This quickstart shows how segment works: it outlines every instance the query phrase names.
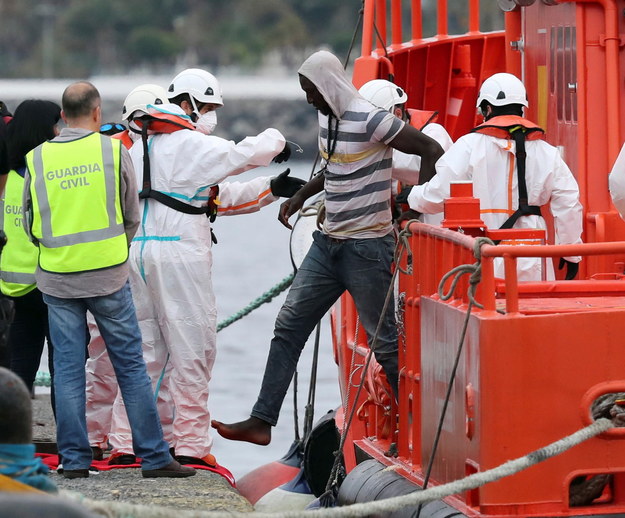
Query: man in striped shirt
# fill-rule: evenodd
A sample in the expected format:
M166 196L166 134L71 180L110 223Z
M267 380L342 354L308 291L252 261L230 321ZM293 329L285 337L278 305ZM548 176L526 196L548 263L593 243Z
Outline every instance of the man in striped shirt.
M352 295L369 342L396 396L398 378L397 333L393 303L384 308L386 295L391 286L391 265L395 243L391 215L391 188L392 148L422 157L422 177L431 178L436 160L444 152L437 142L383 109L376 108L360 95L347 76L339 60L329 52L319 51L309 57L299 69L300 84L308 100L319 112L319 149L326 166L294 196L283 203L280 209L279 220L290 229L289 217L301 209L307 198L325 189L326 216L322 231L314 234L314 241L295 278L286 300L278 315L260 394L249 419L228 425L214 420L213 425L224 438L268 445L271 438L271 427L277 423L279 412L307 338L319 321L346 289ZM372 339L381 320L375 344Z

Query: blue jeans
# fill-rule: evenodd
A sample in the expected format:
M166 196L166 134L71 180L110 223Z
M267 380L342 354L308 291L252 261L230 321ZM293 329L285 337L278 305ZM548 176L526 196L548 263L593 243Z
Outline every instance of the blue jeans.
M361 322L366 332L370 345L376 330L392 278L391 265L395 243L393 236L389 235L381 238L335 240L317 231L313 234L314 241L295 277L284 304L278 314L260 393L251 415L273 425L277 423L280 409L294 373L302 350L310 334L320 320L346 289L353 297ZM397 330L394 312L394 299L392 296L384 316L374 352L376 359L383 368L392 387L397 393L398 371L398 353Z
M146 365L142 355L141 336L136 317L129 284L127 282L124 287L115 293L105 296L70 299L60 298L44 294L44 300L48 306L49 325L54 351L54 382L56 394L57 441L59 452L63 458L63 469L85 469L91 465L92 455L88 438L85 413L86 399L85 365L87 332L86 317L87 309L93 314L106 345L126 407L132 431L134 453L142 458L142 469L157 469L165 466L171 462L168 444L164 441L150 380L147 374Z

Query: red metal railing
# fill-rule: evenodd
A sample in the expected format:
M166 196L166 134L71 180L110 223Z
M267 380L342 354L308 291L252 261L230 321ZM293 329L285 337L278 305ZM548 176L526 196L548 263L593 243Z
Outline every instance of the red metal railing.
M385 54L383 47L390 43L387 33L387 11L389 3L391 18L390 44L391 48L399 48L404 42L402 27L402 6L405 2L400 0L366 0L364 10L363 41L362 56L369 56L374 50L380 56ZM413 43L420 41L423 37L422 0L411 0L411 30ZM448 0L437 0L437 38L448 36ZM466 0L469 8L469 32L480 32L480 0Z

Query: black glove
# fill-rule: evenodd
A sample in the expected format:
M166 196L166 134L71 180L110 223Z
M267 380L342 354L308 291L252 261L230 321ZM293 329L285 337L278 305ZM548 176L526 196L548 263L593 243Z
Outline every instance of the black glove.
M408 196L412 190L413 186L406 186L402 188L401 192L396 195L395 199L395 203L398 204L408 204Z
M415 220L418 219L421 214L421 213L418 212L411 209L408 210L403 212L396 218L396 224L400 224L405 221Z
M305 180L298 178L289 176L290 172L290 168L287 168L285 171L270 181L270 185L271 191L274 196L291 198L301 187L307 183Z
M290 158L291 152L291 148L288 142L285 142L285 145L282 151L277 155L273 158L273 162L277 163L281 163L286 161Z
M559 263L558 270L562 270L566 264L567 269L565 277L565 280L573 280L577 276L579 268L579 263L576 263L568 261L563 258L561 258Z

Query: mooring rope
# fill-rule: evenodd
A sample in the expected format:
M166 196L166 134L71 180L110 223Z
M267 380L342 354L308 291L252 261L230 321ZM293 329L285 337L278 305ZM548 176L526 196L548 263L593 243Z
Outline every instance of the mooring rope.
M606 431L614 426L612 420L601 418L584 428L568 436L519 458L507 462L490 470L473 474L465 478L432 488L382 500L339 507L308 510L295 510L272 513L260 512L207 511L174 509L170 508L89 499L77 493L61 491L61 496L78 502L93 511L109 518L168 518L174 515L178 518L230 518L235 517L244 518L252 516L256 518L297 518L310 515L318 518L353 517L363 517L376 514L393 512L406 507L423 504L480 487L488 483L510 476L538 463L560 454L581 443Z
M218 332L245 316L265 303L270 302L275 297L287 289L291 284L294 278L295 273L291 273L281 281L236 313L230 317L217 324L217 332Z

